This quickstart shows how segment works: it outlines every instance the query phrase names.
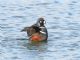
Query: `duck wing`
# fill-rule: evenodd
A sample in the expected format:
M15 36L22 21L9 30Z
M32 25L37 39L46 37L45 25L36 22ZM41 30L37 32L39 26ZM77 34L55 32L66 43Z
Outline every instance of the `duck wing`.
M34 30L32 26L28 27L26 27L20 31L23 32L27 32L28 37L32 36L31 35L35 33L35 28Z
M23 32L27 32L27 35L30 36L30 32L29 34L30 30L30 27L25 27L20 31Z

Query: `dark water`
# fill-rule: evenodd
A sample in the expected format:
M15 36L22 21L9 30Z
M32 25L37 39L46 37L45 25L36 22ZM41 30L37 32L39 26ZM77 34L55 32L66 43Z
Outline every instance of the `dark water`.
M80 60L80 1L78 0L28 0L30 1L24 0L0 0L0 60ZM39 43L33 44L29 43L28 38L25 32L20 32L21 29L23 29L23 27L28 26L36 22L39 17L40 17L43 16L47 22L46 26L47 26L48 31L49 35L48 42L44 43Z

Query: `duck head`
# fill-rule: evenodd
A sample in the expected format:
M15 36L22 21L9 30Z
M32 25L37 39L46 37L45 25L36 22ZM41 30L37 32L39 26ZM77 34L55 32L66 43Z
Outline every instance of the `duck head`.
M42 26L42 27L46 25L43 25L47 22L43 19L45 18L40 17L42 18L39 18L37 22L40 27Z

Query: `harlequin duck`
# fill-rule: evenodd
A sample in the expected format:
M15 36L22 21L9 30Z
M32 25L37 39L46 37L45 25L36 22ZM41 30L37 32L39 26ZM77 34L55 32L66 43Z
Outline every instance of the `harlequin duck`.
M40 29L40 33L44 36L45 36L45 40L47 40L48 36L47 28L45 26L46 20L45 22L44 17L43 19L42 17L38 19L37 24L41 30Z
M37 22L31 26L30 27L26 27L21 31L26 31L28 36L31 41L46 41L48 37L48 33L46 28L44 24L45 24L45 22L44 18L39 18Z

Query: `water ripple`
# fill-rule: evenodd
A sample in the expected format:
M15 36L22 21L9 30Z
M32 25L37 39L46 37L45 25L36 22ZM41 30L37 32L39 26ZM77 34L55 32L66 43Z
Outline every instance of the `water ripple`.
M25 59L34 60L80 60L80 42L80 17L79 19L80 13L80 1L78 0L64 0L66 1L60 0L39 0L28 0L30 1L24 0L26 1L20 0L14 0L8 1L4 0L0 0L0 60L27 60ZM20 32L23 27L31 25L37 21L38 17L40 17L43 16L47 22L46 24L47 26L49 37L48 36L48 41L43 43L33 43L29 42L27 35L25 32Z

